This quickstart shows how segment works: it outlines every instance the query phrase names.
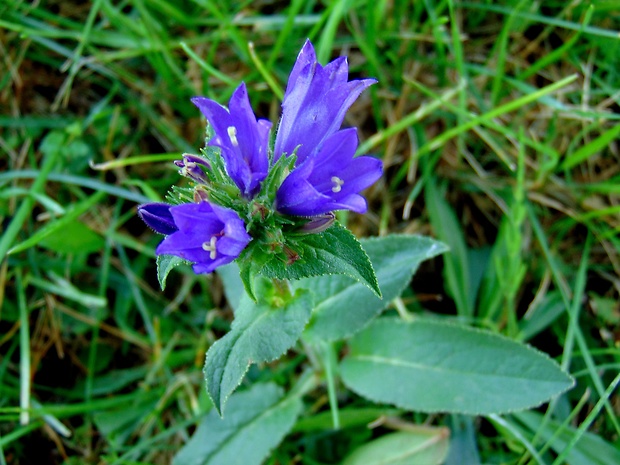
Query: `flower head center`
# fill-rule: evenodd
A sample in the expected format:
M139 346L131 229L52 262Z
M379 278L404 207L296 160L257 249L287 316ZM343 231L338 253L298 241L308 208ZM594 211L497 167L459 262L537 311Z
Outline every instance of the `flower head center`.
M227 132L230 140L233 145L233 146L237 147L239 145L236 135L237 137L237 131L235 126L231 126L227 128Z
M332 192L337 193L341 191L344 184L344 180L336 176L332 176L331 178L332 184L333 182Z
M214 234L209 241L210 242L204 242L202 245L202 249L206 251L210 252L209 257L212 261L216 258L217 254L216 246L217 238Z

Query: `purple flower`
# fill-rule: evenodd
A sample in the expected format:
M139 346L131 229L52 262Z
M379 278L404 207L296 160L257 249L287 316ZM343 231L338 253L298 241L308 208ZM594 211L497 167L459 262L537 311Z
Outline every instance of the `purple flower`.
M180 168L179 173L180 174L191 179L197 183L202 184L207 184L207 178L201 166L205 167L205 169L210 169L209 163L201 156L185 153L182 155L183 159L174 161L175 165Z
M380 160L365 156L353 158L358 144L355 128L339 131L346 112L363 90L377 81L373 79L348 81L348 65L345 57L338 58L324 67L318 64L312 44L306 40L290 75L283 103L283 112L275 141L274 158L295 153L297 157L296 166L278 189L275 204L278 211L285 214L300 216L315 216L324 214L333 210L346 209L361 213L367 210L366 200L358 193L373 183L382 175L382 164Z
M289 78L283 101L283 111L276 137L274 151L275 161L282 155L290 155L296 151L298 166L330 136L340 129L346 112L364 89L378 81L370 79L348 81L348 66L346 57L340 57L323 67L317 61L315 51L308 39L299 54Z
M229 209L205 202L175 205L169 209L177 230L165 238L156 249L156 254L174 255L194 263L193 270L197 273L210 273L218 267L231 262L236 259L251 240L251 236L246 232L244 223L236 213Z
M260 190L260 185L267 175L269 166L268 153L269 132L272 124L266 120L257 120L251 108L245 84L243 82L235 91L230 100L228 110L217 103L204 97L196 97L191 100L201 111L213 127L215 135L207 144L211 146L219 147L225 162L228 174L239 188L243 197L248 199L254 197Z
M170 211L172 205L161 203L149 203L138 206L138 214L143 221L152 229L159 234L168 235L173 233L178 230L174 222L173 216Z
M365 156L354 158L358 142L355 127L335 132L324 142L315 154L308 158L288 175L277 192L275 206L280 213L298 216L315 216L324 214L333 210L347 209L359 213L364 213L367 208L366 200L358 193L379 179L382 174L382 162L376 158Z

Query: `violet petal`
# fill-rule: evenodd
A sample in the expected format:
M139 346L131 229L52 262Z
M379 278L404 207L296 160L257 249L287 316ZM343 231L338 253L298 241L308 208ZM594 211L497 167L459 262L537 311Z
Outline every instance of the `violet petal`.
M252 239L246 231L244 223L235 211L205 202L193 204L184 204L172 207L170 211L178 230L164 239L156 249L158 255L163 254L174 255L194 263L194 272L199 273L208 273L220 266L231 262L238 257L241 252Z
M143 221L152 229L159 234L167 235L176 232L178 229L175 224L171 213L170 212L172 205L164 203L150 203L146 204L138 205L138 214Z
M228 174L238 187L245 198L253 198L260 190L260 184L267 175L269 165L268 154L269 131L271 127L271 123L265 120L257 120L251 108L245 84L243 82L235 91L230 100L228 110L217 103L204 97L196 97L191 100L200 110L213 127L215 135L207 145L219 147L225 162Z

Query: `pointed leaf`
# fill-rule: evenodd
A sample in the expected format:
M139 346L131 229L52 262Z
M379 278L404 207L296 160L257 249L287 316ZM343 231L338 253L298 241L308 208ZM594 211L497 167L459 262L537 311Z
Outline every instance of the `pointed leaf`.
M239 276L243 286L245 293L255 304L258 300L254 286L255 280L257 275L256 268L252 262L245 261L244 263L243 261L238 264L239 268Z
M156 259L157 269L157 275L161 290L165 290L166 282L168 274L175 268L183 264L188 264L189 262L180 258L180 257L169 255L158 255Z
M249 390L237 394L229 401L226 418L221 419L213 409L199 425L191 439L177 454L173 460L172 465L259 465L267 456L270 450L277 446L292 427L303 406L300 397L294 396L282 399L282 390L274 384L257 384Z
M372 291L377 297L381 298L381 292L370 260L360 243L350 231L336 222L333 226L321 233L302 236L292 247L299 258L291 263L286 263L276 257L267 264L261 272L266 276L294 280L309 277L327 275L342 274L362 283Z
M385 318L375 322L351 340L350 351L341 364L341 374L346 385L359 394L377 402L386 402L415 411L464 413L479 415L507 412L535 407L570 388L575 381L544 353L501 336L444 322L416 321L408 323L390 318Z
M413 274L421 262L446 251L445 245L430 238L412 235L392 235L380 238L366 239L361 241L374 267L383 296L382 301L361 284L345 276L324 276L305 279L291 284L296 287L309 289L314 294L315 306L311 321L306 331L306 336L314 340L326 340L331 341L348 337L360 330L389 305L391 300L399 296L411 280Z
M212 345L207 353L204 371L207 384L207 391L217 411L221 414L228 398L240 383L251 363L269 362L278 358L297 342L309 318L312 308L311 294L304 290L299 290L286 301L279 301L279 297L266 298L266 294L274 291L268 287L270 283L263 279L257 279L259 303L255 303L244 293L236 312L231 331Z

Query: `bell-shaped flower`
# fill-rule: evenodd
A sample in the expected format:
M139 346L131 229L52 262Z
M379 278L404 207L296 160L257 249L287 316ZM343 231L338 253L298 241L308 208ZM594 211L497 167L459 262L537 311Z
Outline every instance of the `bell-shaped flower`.
M312 44L307 40L299 54L289 78L282 105L283 111L276 136L274 154L276 161L282 154L287 156L296 153L298 166L329 137L340 129L346 112L365 88L377 82L375 79L368 79L348 81L348 65L346 57L337 58L324 67L319 64Z
M179 229L176 226L170 210L172 205L156 202L158 203L153 203L143 204L138 206L138 214L140 217L151 229L160 234L167 235L174 233Z
M251 236L246 232L245 225L237 213L229 209L203 201L199 203L192 203L173 206L169 210L177 230L165 238L156 249L156 254L162 254L173 255L194 263L193 270L197 273L209 273L219 267L235 260L251 240Z
M209 146L219 147L225 162L228 174L239 188L243 197L247 199L253 198L260 190L261 183L267 175L269 167L268 151L269 133L272 124L264 119L257 120L251 108L245 84L243 82L235 91L230 100L228 110L216 102L204 97L196 97L191 100L200 110L214 129L214 135L208 143Z
M309 157L288 175L277 191L275 206L279 212L290 215L311 217L324 214L333 210L351 210L358 213L364 213L367 208L366 200L359 193L377 181L382 176L382 162L378 159L368 156L354 157L358 143L356 128L349 128L335 133L324 142L313 155Z

